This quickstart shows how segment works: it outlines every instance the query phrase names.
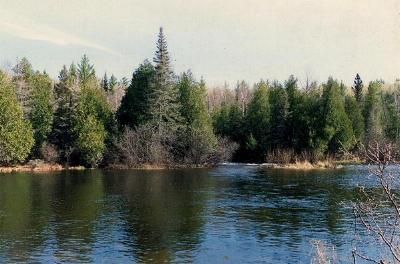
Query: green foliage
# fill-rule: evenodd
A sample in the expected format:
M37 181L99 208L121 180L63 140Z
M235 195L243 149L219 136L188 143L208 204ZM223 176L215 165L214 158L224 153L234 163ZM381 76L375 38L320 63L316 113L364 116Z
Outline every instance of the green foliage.
M86 117L84 122L78 122L78 126L76 127L76 131L77 137L76 146L81 156L81 158L85 165L92 167L96 167L103 157L105 149L105 145L106 133L104 126L96 117L90 115Z
M206 94L206 89L204 81L196 82L196 81L190 71L182 74L177 84L177 88L179 92L180 112L186 126L183 139L182 139L184 147L184 163L203 164L209 162L213 154L216 150L217 144L217 140L214 134L210 118L208 114L205 102Z
M211 124L209 116L207 110L205 102L206 94L207 93L204 81L198 83L194 78L190 71L182 74L177 84L177 88L179 92L180 112L183 118L186 125L190 125L195 124L202 126L210 126Z
M384 107L383 111L384 115L384 134L386 138L393 141L398 142L400 138L400 114L398 110L398 106L396 100L396 96L398 96L394 93L384 93L382 96L383 105Z
M365 139L367 143L373 140L377 139L382 138L383 134L383 122L384 114L382 106L382 102L381 89L382 84L379 81L369 82L368 90L365 99L364 109L365 129Z
M78 65L78 69L79 79L82 85L84 85L90 81L95 79L95 73L94 66L90 64L89 58L85 55L81 58L80 64Z
M252 99L249 104L247 114L245 119L248 133L252 135L257 143L257 148L256 155L262 159L262 156L266 154L267 150L270 148L271 116L271 107L269 101L269 90L268 85L264 82L259 82L256 86Z
M364 141L365 133L365 129L362 105L362 103L358 102L355 97L350 96L346 96L345 99L345 110L348 116L351 121L354 134L355 137L358 143L363 143Z
M77 139L75 146L77 151L80 153L82 161L87 165L92 166L96 166L102 159L107 141L109 141L110 132L112 133L115 127L114 118L106 99L104 92L95 80L86 83L86 84L79 93L74 131Z
M352 89L354 93L354 96L357 102L362 102L363 98L363 83L359 74L357 72L354 82L354 87L353 85Z
M351 122L347 115L345 111L344 103L344 99L342 95L340 85L334 80L330 78L323 88L323 92L322 99L324 126L323 127L323 138L325 141L327 149L330 153L337 153L342 148L346 149L350 149L354 143L354 138L352 126Z
M149 61L145 60L133 74L131 83L128 88L126 93L122 99L120 107L118 110L117 114L119 125L123 127L128 126L132 128L144 123L149 120L149 110L151 90L151 82L154 78L155 70L151 63Z
M56 84L54 88L55 92L56 108L55 106L53 128L50 137L50 141L55 145L56 145L59 151L60 161L69 163L70 154L71 154L74 147L75 136L74 129L74 124L76 117L77 94L74 90L74 85L76 82L76 76L72 65L68 71L65 65L59 75L59 83Z
M12 164L18 162L23 162L28 156L34 144L33 131L30 122L23 119L23 111L21 105L18 103L15 88L11 81L6 74L0 71L0 164Z
M178 94L176 87L173 82L173 73L171 69L169 56L167 48L167 44L165 38L162 27L160 29L157 45L157 48L154 60L155 66L155 74L152 83L152 91L150 99L150 118L152 123L157 131L163 130L167 133L174 133L179 127L181 123L180 108Z
M30 104L31 111L30 114L30 119L32 126L34 130L35 146L35 151L37 154L47 139L49 135L52 130L53 118L53 105L54 101L53 96L53 89L52 80L47 76L43 74L35 74L32 78L32 90Z
M288 144L287 139L287 126L288 110L289 106L287 94L281 85L276 84L270 91L269 97L270 95L269 101L271 105L270 135L271 139L271 148L286 148Z
M101 82L102 88L106 91L108 91L110 87L107 75L107 73L105 73L103 78L102 80L102 84Z
M118 84L117 79L113 74L112 74L109 81L109 90L112 91L113 91L116 85Z

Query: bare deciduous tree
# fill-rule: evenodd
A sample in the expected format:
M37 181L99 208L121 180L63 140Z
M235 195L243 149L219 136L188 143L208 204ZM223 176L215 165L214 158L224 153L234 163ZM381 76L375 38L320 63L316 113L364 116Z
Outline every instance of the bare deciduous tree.
M356 220L372 239L376 242L370 246L382 253L382 256L369 256L367 252L354 248L352 252L354 264L359 259L365 261L376 263L400 263L400 199L397 188L399 187L400 179L400 174L398 168L389 168L390 165L397 167L396 162L398 155L396 146L391 143L380 141L372 141L364 150L366 160L371 166L370 170L371 174L378 185L379 189L368 190L367 188L361 186L360 191L361 196L359 200L353 204Z

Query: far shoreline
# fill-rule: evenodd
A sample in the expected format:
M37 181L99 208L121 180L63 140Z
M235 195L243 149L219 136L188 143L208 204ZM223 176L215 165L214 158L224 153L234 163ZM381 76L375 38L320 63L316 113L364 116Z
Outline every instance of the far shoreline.
M315 163L311 163L307 161L296 162L292 163L240 163L229 162L216 164L194 165L153 165L144 165L136 167L131 167L124 165L116 165L97 168L95 169L106 170L147 170L151 171L164 170L189 169L203 169L212 168L220 166L252 166L260 168L269 169L292 170L304 171L313 170L329 170L344 169L347 165L364 164L359 162L339 161L319 161ZM33 164L29 164L10 166L0 166L0 173L4 174L21 172L36 173L45 173L63 171L76 171L89 170L92 168L87 168L83 166L64 166L60 164L53 164L47 163Z

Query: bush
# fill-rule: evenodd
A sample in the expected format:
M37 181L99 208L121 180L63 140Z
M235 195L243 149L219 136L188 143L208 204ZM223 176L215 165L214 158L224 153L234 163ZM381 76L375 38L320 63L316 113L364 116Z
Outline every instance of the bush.
M165 165L170 163L172 159L170 154L165 145L165 140L160 133L155 133L153 127L149 125L142 125L134 129L126 128L116 145L121 158L120 161L125 165L129 167L136 167L147 164L156 165Z
M44 144L43 144L40 150L41 157L43 158L45 162L53 164L58 162L59 160L59 153L57 148L54 144L46 143Z
M238 150L239 146L240 145L231 140L226 137L218 137L217 140L217 148L215 153L214 154L213 163L227 162L231 160L233 156L234 153Z

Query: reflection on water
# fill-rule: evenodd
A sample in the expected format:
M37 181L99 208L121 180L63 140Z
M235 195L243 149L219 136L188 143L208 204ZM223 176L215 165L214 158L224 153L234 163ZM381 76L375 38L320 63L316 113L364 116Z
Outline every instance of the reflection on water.
M366 169L357 167L339 171L300 172L276 170L261 170L253 167L227 166L214 169L200 169L160 171L102 171L66 172L54 174L10 174L0 175L0 262L98 262L102 263L155 262L241 263L245 262L310 263L312 256L312 247L310 243L313 239L321 239L335 245L339 254L346 259L350 253L353 219L349 206L358 184L366 182Z

